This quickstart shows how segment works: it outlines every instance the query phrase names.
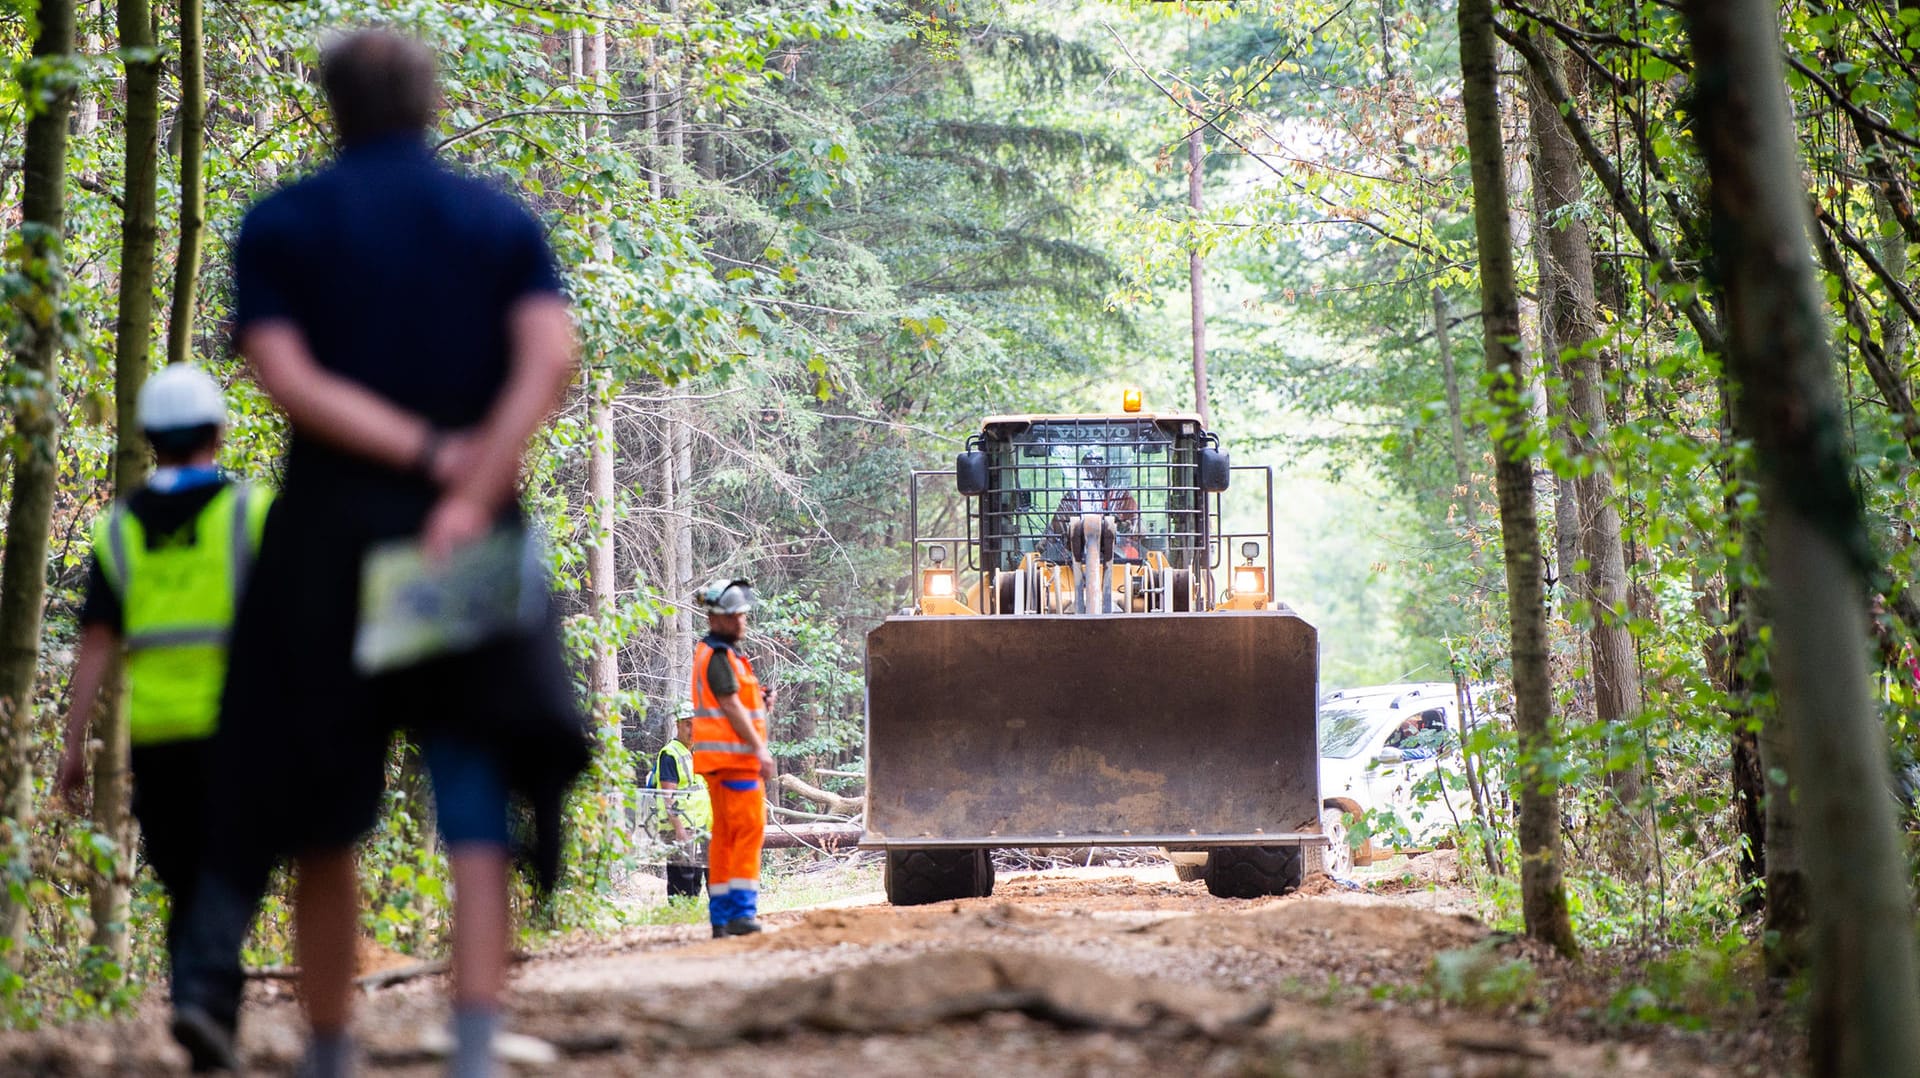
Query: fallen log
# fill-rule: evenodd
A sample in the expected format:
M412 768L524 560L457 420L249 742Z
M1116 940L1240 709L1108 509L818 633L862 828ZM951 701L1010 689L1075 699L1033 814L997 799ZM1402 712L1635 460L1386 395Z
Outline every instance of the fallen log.
M770 822L764 836L763 847L767 849L788 849L809 848L822 849L832 852L850 849L856 844L863 831L862 825L850 822L789 824Z
M781 789L822 806L827 814L846 816L857 815L864 811L866 803L865 796L846 797L814 786L791 774L781 774L778 779L778 784Z
M791 809L768 802L765 807L770 817L781 819L831 823L845 823L850 821L848 816L817 813Z

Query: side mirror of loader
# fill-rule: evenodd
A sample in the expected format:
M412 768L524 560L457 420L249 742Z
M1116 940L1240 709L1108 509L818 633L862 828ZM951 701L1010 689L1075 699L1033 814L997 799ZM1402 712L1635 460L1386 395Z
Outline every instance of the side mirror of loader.
M1230 455L1227 451L1214 448L1201 448L1198 455L1198 484L1201 490L1210 493L1224 492L1229 488L1231 476L1231 466Z
M967 496L976 496L986 493L989 488L989 473L987 453L977 450L960 453L956 459L955 473L957 492Z

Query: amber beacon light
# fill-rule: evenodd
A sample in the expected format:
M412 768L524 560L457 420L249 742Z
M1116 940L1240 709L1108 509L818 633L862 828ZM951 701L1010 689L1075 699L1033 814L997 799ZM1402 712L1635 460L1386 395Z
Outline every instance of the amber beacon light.
M1129 387L1123 390L1123 410L1127 413L1138 413L1142 410L1143 398L1142 391L1138 388Z

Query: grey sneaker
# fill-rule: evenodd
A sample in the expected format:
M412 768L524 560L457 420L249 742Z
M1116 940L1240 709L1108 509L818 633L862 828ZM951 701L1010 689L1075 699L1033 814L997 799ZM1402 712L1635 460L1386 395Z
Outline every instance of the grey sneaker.
M174 1008L170 1025L171 1035L189 1054L191 1070L196 1073L223 1071L238 1072L240 1068L234 1045L233 1031L212 1017L205 1009L193 1004L180 1004Z

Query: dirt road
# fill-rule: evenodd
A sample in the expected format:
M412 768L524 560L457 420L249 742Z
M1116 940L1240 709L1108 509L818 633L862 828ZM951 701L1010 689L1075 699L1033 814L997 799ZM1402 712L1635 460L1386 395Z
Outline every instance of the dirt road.
M784 1076L1197 1074L1294 1076L1763 1075L1795 1070L1759 1021L1732 1032L1681 1034L1668 1027L1624 1027L1606 1022L1607 978L1490 931L1468 913L1468 895L1432 876L1446 861L1434 856L1413 879L1358 893L1316 875L1302 894L1247 903L1211 898L1200 884L1176 883L1169 867L1004 876L993 897L908 910L860 903L769 916L766 935L714 942L702 926L653 928L538 957L517 969L510 1026L557 1046L561 1058L542 1072L583 1076L780 1074ZM157 1007L136 1021L0 1039L0 1066L25 1073L146 1075L179 1072ZM428 1076L439 1072L421 1039L444 1024L444 983L426 978L369 993L359 1013L373 1073ZM298 1011L285 993L264 990L250 1010L242 1050L257 1073L284 1073L299 1051Z

